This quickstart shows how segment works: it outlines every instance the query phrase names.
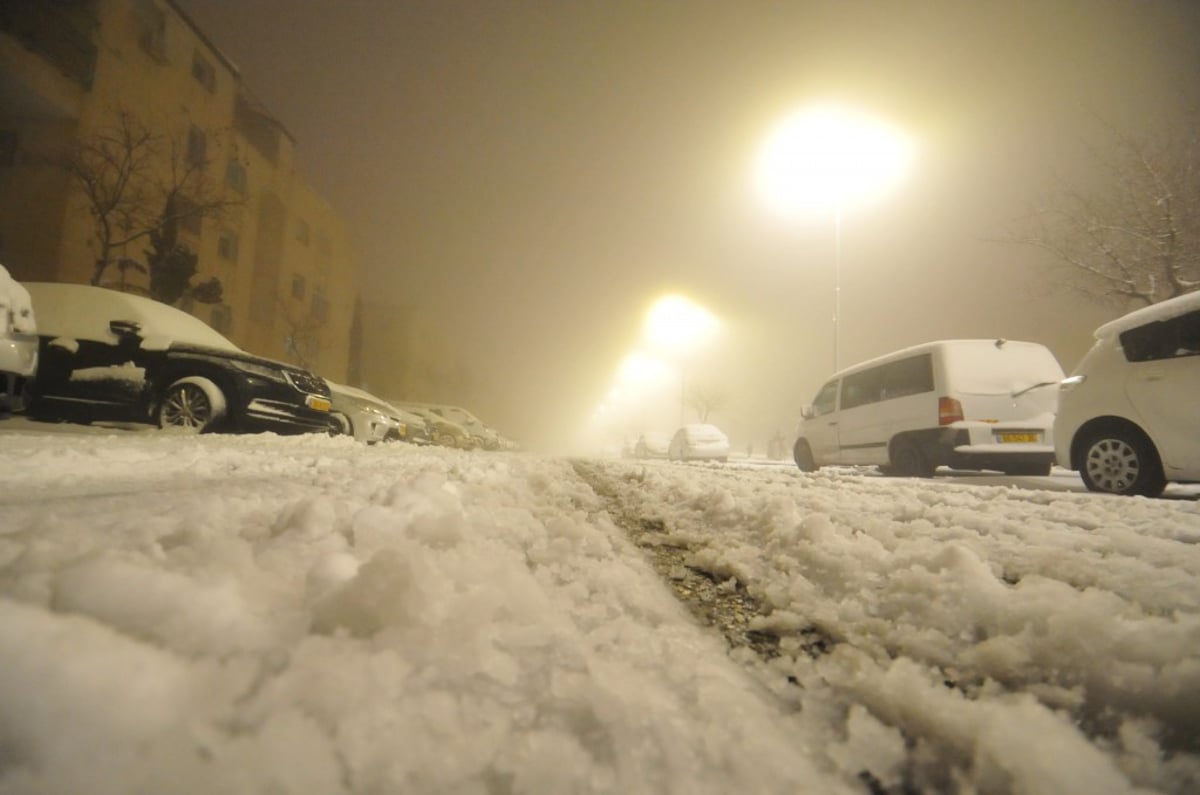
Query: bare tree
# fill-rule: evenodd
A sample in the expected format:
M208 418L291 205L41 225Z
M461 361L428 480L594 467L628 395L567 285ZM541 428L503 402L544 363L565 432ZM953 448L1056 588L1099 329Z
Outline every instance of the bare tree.
M1112 148L1107 154L1092 153L1104 179L1101 185L1085 190L1067 184L1029 214L1007 240L1045 250L1069 271L1071 285L1086 295L1101 300L1131 302L1147 305L1200 288L1200 108L1180 128L1151 139L1136 139L1109 126Z
M314 370L319 353L321 340L328 322L328 303L324 296L328 280L328 267L319 264L315 270L315 282L311 287L311 298L306 285L303 294L291 294L277 293L275 300L285 332L285 345L288 357L295 363L306 369Z
M727 391L718 386L701 384L690 386L687 391L687 405L695 411L700 422L707 423L713 413L727 407L729 403Z
M318 306L311 303L305 308L297 309L289 305L284 299L277 297L277 304L281 310L280 315L285 329L285 345L288 357L296 364L306 369L313 370L320 351L320 343L323 330L328 323L324 311L318 311Z
M151 285L170 283L155 279L155 268L187 266L176 236L179 225L220 216L242 201L232 198L208 177L208 161L201 147L190 146L178 137L153 131L125 107L118 107L113 113L113 124L75 142L63 155L62 166L80 190L95 227L94 243L96 256L90 283L98 286L111 265L119 266L123 278L130 268L151 274ZM151 242L146 266L124 254L128 246L140 241ZM199 298L213 295L213 285L204 285ZM170 297L170 292L159 298L173 304L183 293Z

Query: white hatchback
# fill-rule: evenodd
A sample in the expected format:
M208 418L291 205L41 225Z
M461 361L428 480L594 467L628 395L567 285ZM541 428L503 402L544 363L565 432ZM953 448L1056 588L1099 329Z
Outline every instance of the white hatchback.
M1193 292L1134 311L1095 330L1095 343L1069 378L1061 384L1054 433L1058 465L1079 471L1085 485L1092 490L1118 494L1157 496L1169 482L1200 482L1200 304L1200 292Z
M669 444L668 457L672 460L715 460L724 462L728 459L730 448L728 437L718 428L709 424L696 423L686 425L676 431Z

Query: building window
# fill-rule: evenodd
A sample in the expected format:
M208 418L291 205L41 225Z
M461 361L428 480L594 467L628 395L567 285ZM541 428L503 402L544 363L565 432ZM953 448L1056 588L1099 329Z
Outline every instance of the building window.
M303 275L297 274L293 276L291 290L292 297L297 300L303 300L306 293L306 281Z
M227 335L232 331L232 313L231 309L227 304L214 304L211 309L211 316L210 325L213 329L222 334Z
M323 294L317 292L313 294L312 305L312 318L315 323L324 323L328 317L328 302L326 298Z
M226 180L227 184L239 193L243 195L247 194L247 180L246 171L243 165L235 159L230 159L227 164L226 173Z
M211 93L216 91L216 75L215 70L211 63L198 52L194 52L192 67L192 76Z
M193 166L203 166L206 161L206 136L203 130L193 125L189 128L187 142L187 150L186 154L188 163Z
M310 239L310 231L308 223L303 219L297 219L296 228L296 240L302 244L307 246Z
M238 240L237 235L229 231L222 231L218 241L218 254L223 258L232 262L236 262L238 254Z
M141 48L153 59L160 64L167 63L166 50L166 21L164 12L151 0L137 0L134 5L134 12L138 30L138 41Z

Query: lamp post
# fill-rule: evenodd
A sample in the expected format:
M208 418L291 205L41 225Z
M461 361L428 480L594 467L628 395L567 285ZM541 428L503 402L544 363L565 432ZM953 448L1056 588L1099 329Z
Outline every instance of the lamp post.
M879 196L903 177L911 159L911 147L906 138L889 126L866 116L836 107L815 107L789 117L779 124L768 138L760 154L756 172L756 182L760 193L772 209L791 216L809 215L833 210L835 242L834 265L833 360L835 372L840 369L840 328L842 233L842 214L848 202L863 203Z

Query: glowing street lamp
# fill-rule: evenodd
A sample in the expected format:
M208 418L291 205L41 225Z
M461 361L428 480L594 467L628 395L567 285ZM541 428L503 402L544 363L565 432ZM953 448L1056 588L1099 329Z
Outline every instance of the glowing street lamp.
M707 310L682 296L671 295L658 300L651 308L647 315L643 335L648 346L665 353L678 360L680 369L680 425L684 423L685 396L684 361L688 353L711 338L719 328L719 320Z
M907 139L893 128L870 117L835 107L818 107L798 113L784 120L769 136L760 154L755 175L760 194L774 210L790 215L812 214L833 208L835 230L834 295L834 372L839 369L839 348L841 217L847 203L866 203L883 195L906 175L911 159L911 146Z

